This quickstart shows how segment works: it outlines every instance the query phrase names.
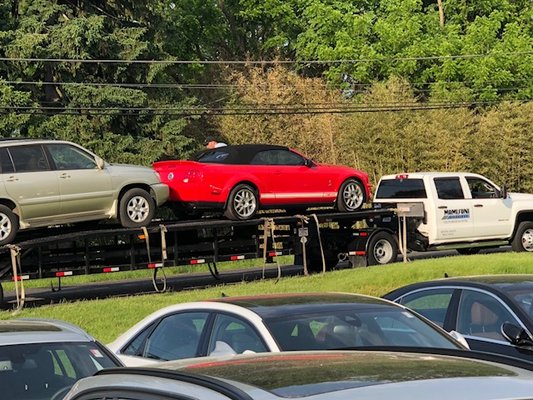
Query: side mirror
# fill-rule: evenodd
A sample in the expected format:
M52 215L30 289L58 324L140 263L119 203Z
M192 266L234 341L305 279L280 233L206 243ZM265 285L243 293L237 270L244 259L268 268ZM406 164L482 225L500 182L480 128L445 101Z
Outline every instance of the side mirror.
M533 346L533 339L528 335L524 329L513 324L508 322L507 322L502 325L501 330L502 335L512 344L518 346Z
M506 199L508 196L508 192L507 187L504 183L501 188L500 195L502 199Z
M98 169L102 170L104 168L105 164L104 160L101 158L97 156L96 155L95 160L96 164Z
M315 166L314 162L311 160L306 158L304 162L304 165L308 167L312 167Z

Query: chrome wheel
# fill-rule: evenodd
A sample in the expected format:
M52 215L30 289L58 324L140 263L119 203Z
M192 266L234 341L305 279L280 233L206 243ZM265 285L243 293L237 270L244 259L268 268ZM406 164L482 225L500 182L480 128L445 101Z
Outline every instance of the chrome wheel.
M0 241L2 241L6 239L12 232L12 224L10 218L5 214L1 213L0 216Z
M364 201L364 196L363 191L361 187L358 183L354 181L349 181L344 187L342 193L342 199L344 207L347 211L354 211L360 208Z
M522 234L521 239L522 245L525 251L532 252L533 250L533 229L529 228L531 229L526 229Z
M381 239L376 242L373 248L373 255L375 260L380 264L385 264L390 263L395 254L394 250L389 240Z
M139 196L133 196L128 202L126 208L127 215L129 219L133 222L138 223L144 222L148 217L150 213L151 208L149 203L145 197Z
M255 194L247 187L243 187L242 189L238 190L235 194L233 198L233 208L235 212L241 219L245 219L251 217L256 211L257 206L257 202Z

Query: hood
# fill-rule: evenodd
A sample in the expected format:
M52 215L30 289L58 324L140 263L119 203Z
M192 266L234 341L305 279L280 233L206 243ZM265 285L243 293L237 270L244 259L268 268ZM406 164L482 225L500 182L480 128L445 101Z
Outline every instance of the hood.
M519 201L533 201L533 194L525 193L508 193L508 195L511 199Z
M106 169L107 169L114 174L126 173L130 174L135 172L140 173L153 173L153 170L151 168L144 166L128 164L106 164Z

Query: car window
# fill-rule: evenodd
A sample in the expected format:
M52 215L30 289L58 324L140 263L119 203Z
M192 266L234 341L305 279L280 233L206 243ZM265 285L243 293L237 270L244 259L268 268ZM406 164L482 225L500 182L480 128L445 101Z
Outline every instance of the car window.
M8 149L14 164L16 172L34 172L51 170L47 159L44 153L42 146L38 145L26 145L24 146L13 146Z
M471 194L472 198L478 199L483 198L499 198L499 192L497 188L485 180L479 178L473 177L466 177Z
M221 148L217 148L207 152L201 153L196 160L201 163L224 163L229 156L229 151L223 147Z
M434 181L439 199L464 199L464 196L460 181L458 177L453 177L449 178L435 178Z
M49 399L60 391L67 391L78 379L89 376L102 369L117 366L117 364L94 343L83 343L42 343L4 346L0 346L0 386L2 390L1 398L12 399L37 400Z
M470 290L464 290L460 300L457 318L457 331L465 335L501 340L505 340L501 333L501 327L503 323L510 322L520 327L520 325L507 308L497 299L487 293Z
M8 152L7 148L0 148L0 161L1 173L10 173L14 172L14 167L10 156Z
M147 340L143 356L161 360L173 360L193 357L197 356L201 335L209 313L197 313L191 312L171 315L163 319L155 328Z
M423 180L421 179L389 179L380 181L375 198L396 198L400 199L407 198L427 198Z
M78 148L67 144L48 144L47 148L58 170L92 169L98 168L93 156Z
M225 354L240 354L246 351L250 351L258 353L268 351L263 341L254 328L250 324L243 320L226 314L217 314L214 324L211 337L209 342L208 355Z
M416 311L440 326L443 327L446 315L454 290L451 288L438 288L434 289L419 291L402 296L399 302L407 307Z
M297 317L267 320L266 323L282 350L296 351L301 350L318 350L337 349L357 347L396 346L458 348L452 341L440 332L407 310L401 308L389 309L373 308L364 310L338 311L306 316L302 315Z
M252 159L250 163L254 165L276 165L299 166L305 164L305 159L299 155L288 150L278 149L273 150L267 150L258 152Z

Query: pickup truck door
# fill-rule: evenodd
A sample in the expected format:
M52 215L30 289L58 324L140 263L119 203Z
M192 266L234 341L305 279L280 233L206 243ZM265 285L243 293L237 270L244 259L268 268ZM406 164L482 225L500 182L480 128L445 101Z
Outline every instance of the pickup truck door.
M471 206L471 200L465 198L463 189L459 177L449 176L445 177L438 177L433 179L435 192L436 222L435 243L443 242L458 241L472 238L474 231Z
M467 175L466 179L470 193L472 205L471 210L474 226L474 236L480 238L503 238L510 234L511 200L501 198L500 190L490 182L479 177L468 177Z

